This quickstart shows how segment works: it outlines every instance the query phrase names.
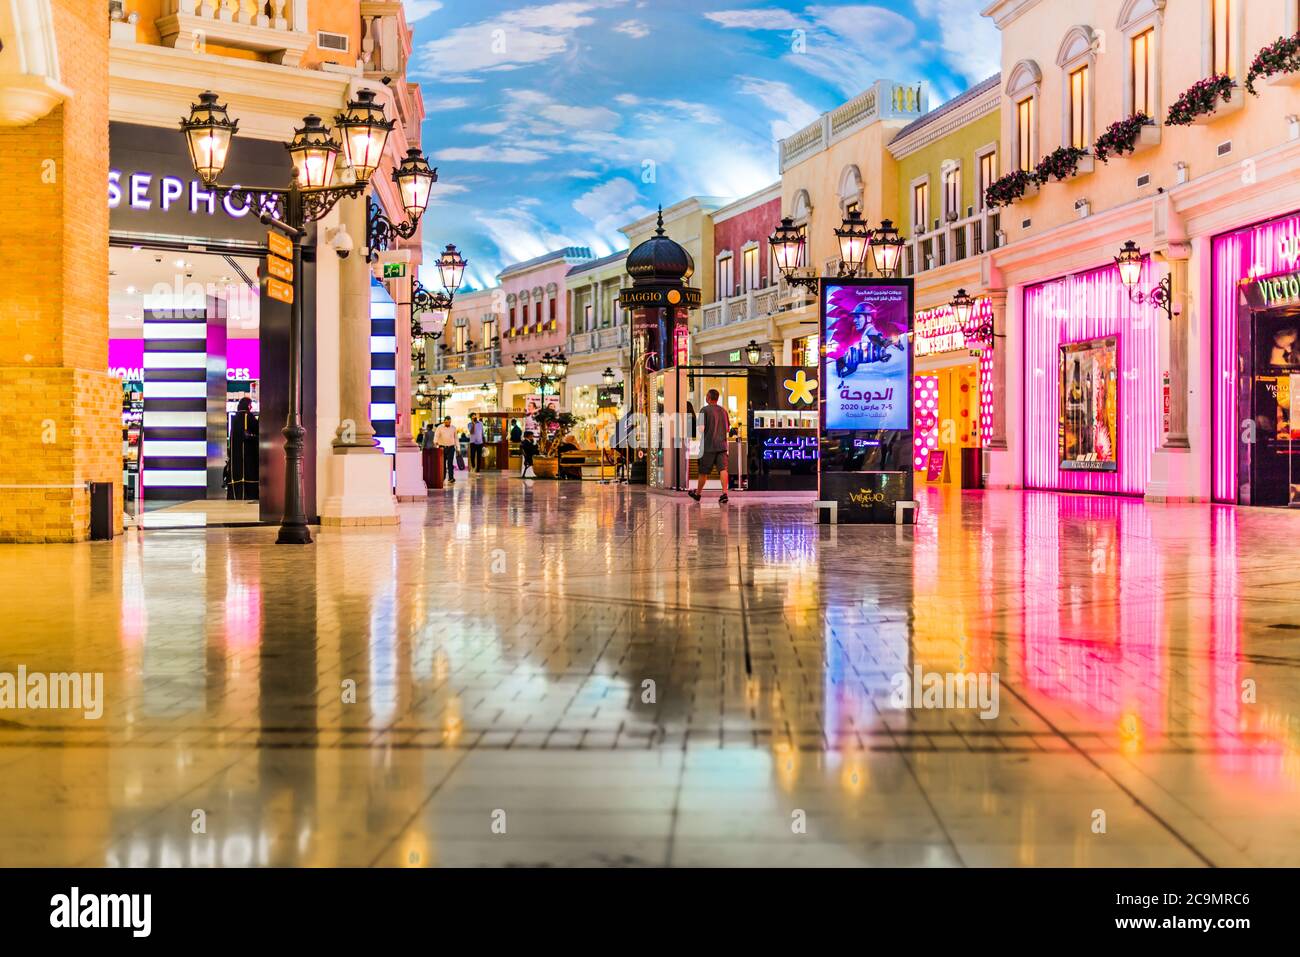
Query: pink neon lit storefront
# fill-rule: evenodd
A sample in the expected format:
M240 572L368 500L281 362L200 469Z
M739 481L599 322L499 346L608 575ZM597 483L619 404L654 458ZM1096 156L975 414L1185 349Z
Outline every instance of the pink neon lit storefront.
M1213 241L1212 389L1213 427L1212 491L1215 501L1244 505L1300 506L1300 213L1295 213L1218 236Z
M1158 323L1152 309L1133 304L1114 264L1028 287L1024 290L1024 447L1026 488L1140 496L1147 490L1152 452L1158 447L1163 426ZM1155 283L1149 259L1143 267L1143 289Z

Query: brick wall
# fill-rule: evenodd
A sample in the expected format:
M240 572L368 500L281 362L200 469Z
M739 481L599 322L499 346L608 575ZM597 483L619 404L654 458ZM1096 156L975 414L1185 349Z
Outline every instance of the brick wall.
M25 128L0 128L0 366L0 406L7 422L0 432L0 541L78 541L89 535L89 496L84 483L103 480L115 483L115 516L120 527L121 481L120 384L107 374L108 306L108 213L104 195L108 167L107 28L105 5L77 0L52 0L63 82L75 95L44 118Z

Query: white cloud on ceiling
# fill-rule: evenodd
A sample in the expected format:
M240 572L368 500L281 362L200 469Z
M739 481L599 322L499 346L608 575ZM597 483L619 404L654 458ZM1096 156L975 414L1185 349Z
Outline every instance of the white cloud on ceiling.
M587 0L587 2L560 2L524 7L503 12L489 19L450 30L442 36L422 44L417 53L418 75L446 82L479 82L481 73L515 70L576 52L573 34L579 29L597 23L592 12L611 5L610 0Z
M620 227L648 215L653 209L641 203L638 188L629 179L619 177L609 180L594 187L576 199L572 205L575 210L590 221L597 233L607 236L615 235Z
M622 33L634 39L642 39L646 37L650 34L650 28L644 23L634 19L629 19L617 25L613 29L617 32Z
M740 92L757 97L776 115L771 124L771 133L774 144L777 140L787 137L817 119L821 112L797 95L788 83L747 76L738 77Z
M442 0L404 0L405 13L408 24L417 22L430 14L443 8Z

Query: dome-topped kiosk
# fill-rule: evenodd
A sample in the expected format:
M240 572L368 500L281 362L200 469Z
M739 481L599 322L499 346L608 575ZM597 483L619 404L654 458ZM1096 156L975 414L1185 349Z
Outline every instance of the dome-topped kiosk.
M660 206L655 234L635 247L628 255L625 268L633 284L620 292L619 305L631 313L631 377L626 426L621 439L630 447L630 478L663 488L680 488L686 464L686 450L677 434L687 412L685 372L690 350L689 311L701 307L701 290L685 284L694 275L695 263L689 252L666 234Z
M663 226L662 209L660 207L655 235L640 244L628 254L625 269L636 287L662 285L685 288L683 284L694 275L694 262L688 251L665 234Z

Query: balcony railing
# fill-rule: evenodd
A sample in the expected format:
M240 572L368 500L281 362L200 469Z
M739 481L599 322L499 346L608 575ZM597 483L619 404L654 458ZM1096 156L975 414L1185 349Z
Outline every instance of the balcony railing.
M628 327L624 324L615 326L585 331L571 334L568 340L568 350L571 355L599 352L604 350L625 348L629 343Z
M907 275L914 275L983 254L998 248L1000 223L998 211L985 210L951 222L940 224L938 228L911 237L904 258Z
M703 328L707 330L745 321L749 319L772 314L778 310L778 297L779 291L777 286L769 286L706 305L703 309Z
M163 44L201 53L207 43L265 54L270 61L288 66L298 66L310 42L307 20L307 0L162 0L162 15L156 22Z
M495 368L501 366L501 352L499 348L465 352L443 352L439 350L432 358L429 371L436 372L469 371L469 370Z

